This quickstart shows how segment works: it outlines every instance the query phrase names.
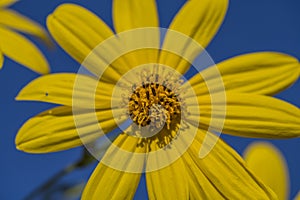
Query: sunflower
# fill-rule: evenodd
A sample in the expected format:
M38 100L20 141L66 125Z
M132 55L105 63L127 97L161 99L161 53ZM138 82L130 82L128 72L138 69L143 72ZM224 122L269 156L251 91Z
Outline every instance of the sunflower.
M253 175L239 155L219 137L220 132L245 137L280 138L298 137L300 133L300 114L298 108L286 102L269 96L277 93L288 87L298 78L300 69L298 60L288 55L274 52L257 52L231 58L216 65L209 58L204 49L215 35L225 17L228 0L188 0L175 17L168 29L160 29L155 0L113 0L113 18L116 34L98 17L86 9L74 4L62 4L47 18L47 25L53 38L75 59L83 65L77 74L63 73L47 75L34 80L21 90L16 99L47 102L63 105L44 112L30 119L21 127L16 138L16 147L20 150L32 153L46 153L64 150L84 145L97 157L95 149L99 143L99 138L110 144L101 160L88 182L82 195L82 199L132 199L136 190L142 173L145 172L149 199L276 199L275 193ZM204 69L189 79L184 75L193 67L197 70ZM110 132L121 131L115 138L109 136ZM204 62L211 66L207 68L203 67Z
M2 67L4 59L4 55L11 59L20 64L25 66L34 71L38 73L44 74L49 73L49 68L47 60L35 45L19 33L18 32L29 34L34 36L44 41L48 44L50 44L50 41L46 33L42 27L36 23L24 16L14 11L7 8L10 5L17 1L15 0L0 0L0 67Z
M285 200L289 199L289 178L288 167L285 159L280 150L270 143L264 142L254 142L247 147L244 154L245 161L247 165L257 176L261 178L265 184L271 187L273 191L277 194L279 200ZM300 199L300 192L295 199L296 200Z

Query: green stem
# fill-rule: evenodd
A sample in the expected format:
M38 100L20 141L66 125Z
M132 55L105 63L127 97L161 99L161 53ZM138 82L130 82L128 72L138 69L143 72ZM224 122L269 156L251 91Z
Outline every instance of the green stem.
M31 200L33 199L40 194L44 192L51 187L64 176L68 174L74 170L78 167L78 163L74 163L63 169L57 173L42 185L34 190L29 195L24 198L24 200Z
M85 149L84 148L82 155L82 157L76 162L68 166L57 173L42 185L33 191L27 196L26 196L24 200L31 200L33 199L44 192L45 192L59 181L59 180L73 171L77 169L83 168L88 166L96 161L94 157Z

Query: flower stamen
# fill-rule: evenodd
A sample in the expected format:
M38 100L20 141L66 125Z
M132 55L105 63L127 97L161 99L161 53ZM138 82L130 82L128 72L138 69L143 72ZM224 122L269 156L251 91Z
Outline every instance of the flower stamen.
M129 114L132 120L141 127L145 126L150 125L150 130L159 129L163 127L165 123L169 131L170 125L173 119L177 117L181 113L180 108L180 103L177 96L175 92L163 85L156 83L146 83L140 87L136 88L133 92L129 100Z

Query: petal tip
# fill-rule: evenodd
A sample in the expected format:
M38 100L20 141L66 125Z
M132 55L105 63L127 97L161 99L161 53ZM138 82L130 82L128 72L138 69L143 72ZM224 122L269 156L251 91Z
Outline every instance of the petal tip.
M19 151L23 151L24 153L24 150L21 145L16 144L16 149Z

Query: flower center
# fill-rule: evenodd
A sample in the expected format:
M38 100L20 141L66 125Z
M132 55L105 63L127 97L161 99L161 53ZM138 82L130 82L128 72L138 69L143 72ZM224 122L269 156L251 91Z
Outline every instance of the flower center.
M124 134L135 137L139 139L137 146L140 147L146 147L149 152L158 149L164 149L170 147L173 142L178 138L180 134L185 132L190 127L185 120L188 114L185 99L182 98L186 93L185 88L183 91L184 80L180 74L170 67L157 65L148 64L133 68L130 72L127 72L117 83L113 93L115 97L112 100L112 107L116 108L114 114L119 121L125 123L120 123L120 127Z
M180 103L177 96L175 92L163 85L156 83L147 83L139 87L134 90L129 100L129 114L134 123L140 126L138 127L143 127L149 125L151 130L160 129L166 124L168 130L170 129L170 125L173 119L176 119L181 112L180 107Z

